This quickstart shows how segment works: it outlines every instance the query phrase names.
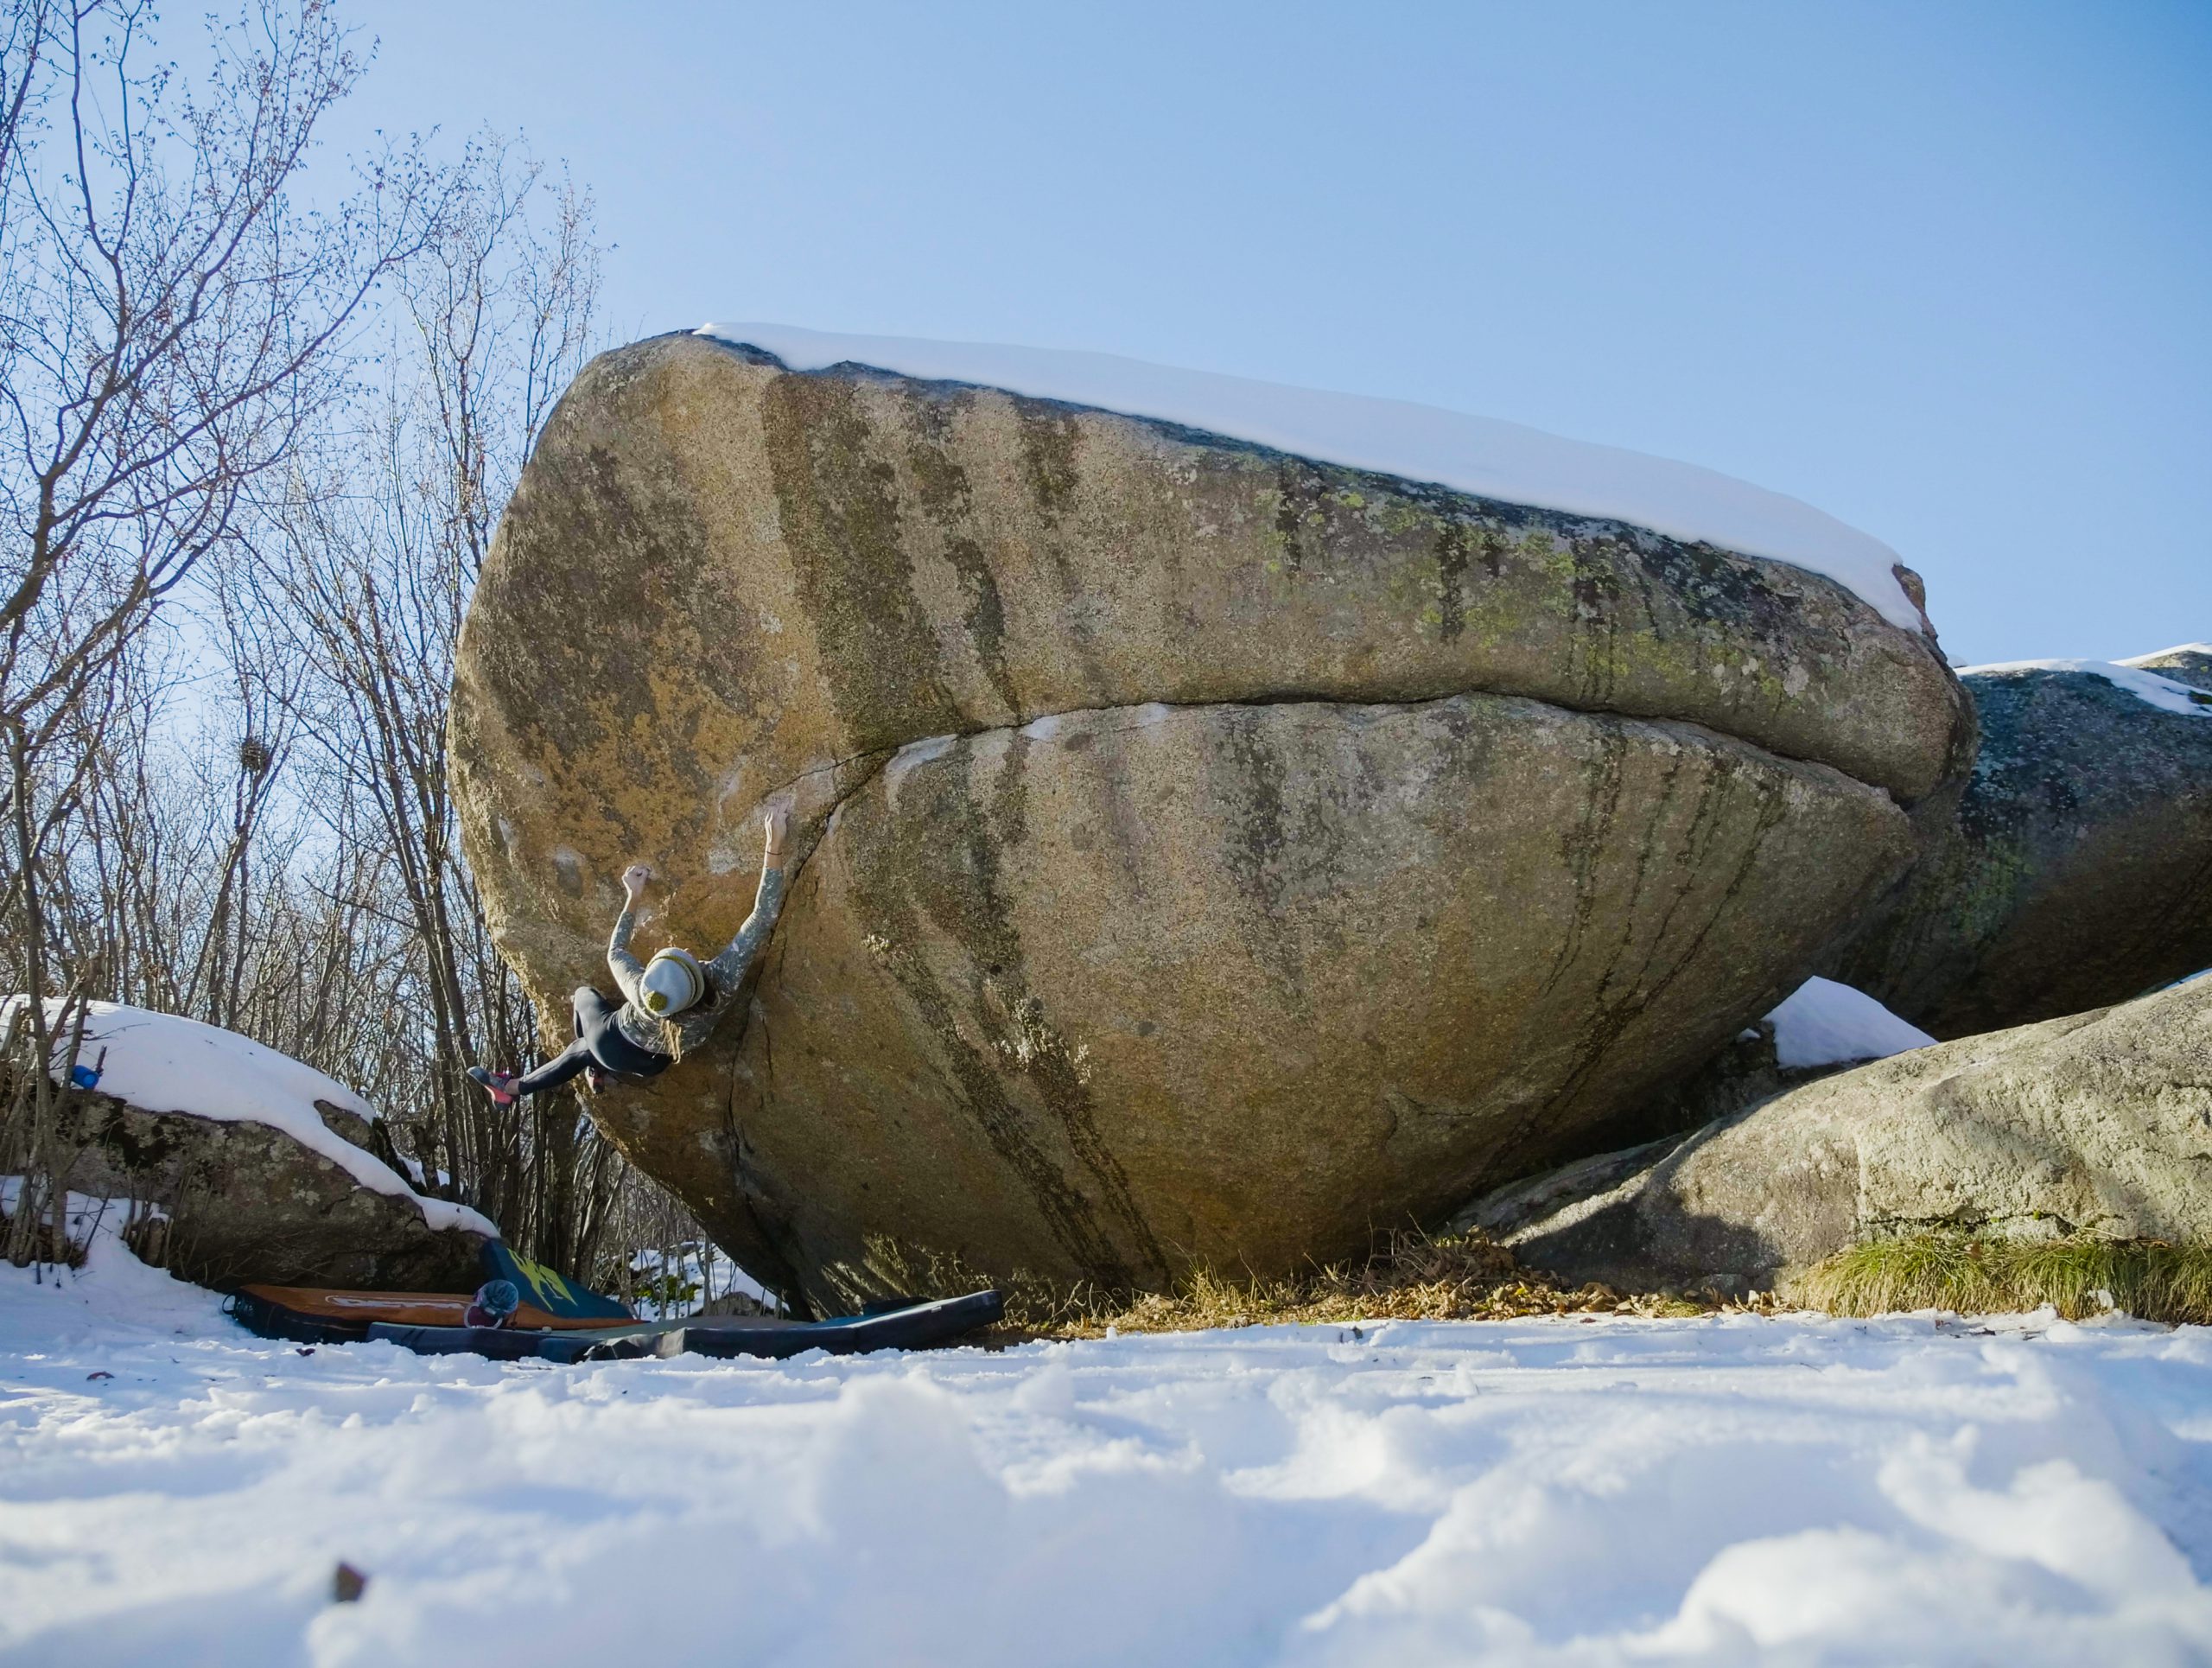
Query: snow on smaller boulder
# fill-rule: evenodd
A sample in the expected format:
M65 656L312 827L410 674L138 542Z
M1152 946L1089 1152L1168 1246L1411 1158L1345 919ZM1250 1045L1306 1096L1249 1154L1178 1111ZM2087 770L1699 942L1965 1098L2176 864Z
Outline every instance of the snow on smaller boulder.
M1815 1067L1882 1059L1933 1044L1937 1039L1891 1013L1876 999L1852 987L1825 977L1811 977L1766 1017L1775 1026L1774 1046L1777 1064L1785 1068Z
M2208 707L2212 705L2212 643L2196 642L2182 644L2140 656L2130 657L2118 663L2124 667L2152 672L2162 678L2184 685L2204 695Z
M337 1165L361 1187L413 1203L431 1229L457 1229L496 1238L499 1231L486 1218L465 1205L420 1196L388 1163L331 1130L318 1104L332 1106L373 1124L379 1113L359 1094L311 1066L238 1034L181 1016L111 1003L92 1002L79 1063L99 1066L98 1091L148 1112L175 1112L218 1121L250 1121L266 1124Z
M466 1205L418 1195L391 1165L333 1129L365 1130L378 1115L361 1096L323 1073L252 1039L188 1019L118 1003L90 1003L77 1064L99 1074L66 1102L61 1137L71 1187L92 1196L146 1202L167 1218L159 1255L170 1269L204 1283L226 1286L256 1282L372 1289L454 1289L474 1286L481 1243L499 1236L495 1225ZM17 996L0 1009L12 1022L23 998Z

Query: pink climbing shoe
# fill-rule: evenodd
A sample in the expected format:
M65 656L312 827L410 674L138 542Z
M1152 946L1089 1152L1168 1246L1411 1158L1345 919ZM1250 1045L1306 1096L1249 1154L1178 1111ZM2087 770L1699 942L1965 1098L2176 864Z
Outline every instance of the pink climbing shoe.
M480 1066L471 1066L466 1074L486 1090L496 1105L504 1107L514 1105L517 1098L507 1086L516 1080L515 1074L509 1073L491 1073Z

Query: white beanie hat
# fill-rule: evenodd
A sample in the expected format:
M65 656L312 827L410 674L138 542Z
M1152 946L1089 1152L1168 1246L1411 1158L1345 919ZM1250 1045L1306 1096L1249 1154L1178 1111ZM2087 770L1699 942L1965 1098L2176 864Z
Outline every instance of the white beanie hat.
M686 950L671 948L660 951L651 958L641 982L643 1006L656 1017L667 1017L692 1007L704 996L707 980L694 957Z

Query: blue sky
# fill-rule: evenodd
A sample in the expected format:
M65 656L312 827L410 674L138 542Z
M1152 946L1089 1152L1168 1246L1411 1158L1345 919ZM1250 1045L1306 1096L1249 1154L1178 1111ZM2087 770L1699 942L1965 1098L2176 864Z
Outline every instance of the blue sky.
M342 146L385 131L518 129L595 190L608 258L609 333L620 340L715 318L772 318L821 328L1090 348L1266 379L1427 401L1703 463L1802 497L1887 540L1928 577L1931 609L1954 658L2120 657L2212 633L2212 3L1716 3L712 6L391 0L355 13L378 40L377 65L332 136Z

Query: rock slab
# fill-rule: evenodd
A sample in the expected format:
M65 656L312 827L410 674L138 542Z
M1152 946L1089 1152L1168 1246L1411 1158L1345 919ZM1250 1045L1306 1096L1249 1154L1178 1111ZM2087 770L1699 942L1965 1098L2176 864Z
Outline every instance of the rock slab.
M2207 1241L2212 1232L2212 978L2200 978L2126 1004L1916 1050L1808 1084L1682 1138L1581 1162L1484 1197L1459 1219L1491 1232L1530 1264L1567 1276L1644 1289L1713 1282L1736 1289L1766 1288L1863 1238L1927 1228Z

